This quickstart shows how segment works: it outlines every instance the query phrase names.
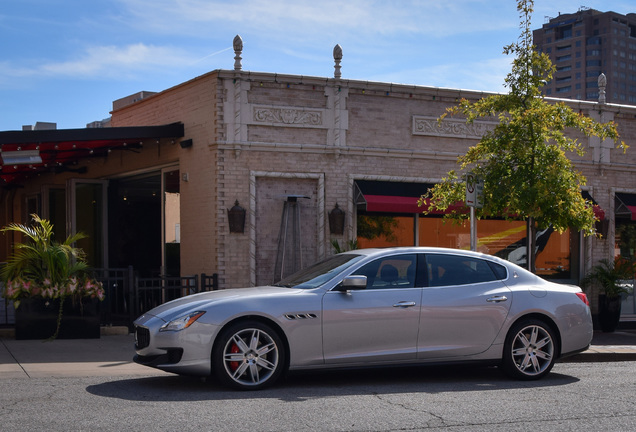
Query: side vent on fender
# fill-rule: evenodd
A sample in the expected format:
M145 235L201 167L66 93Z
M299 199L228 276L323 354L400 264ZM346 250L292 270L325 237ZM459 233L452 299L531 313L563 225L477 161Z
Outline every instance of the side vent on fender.
M313 319L317 318L317 315L312 313L299 313L297 314L286 314L285 317L289 320L296 320Z

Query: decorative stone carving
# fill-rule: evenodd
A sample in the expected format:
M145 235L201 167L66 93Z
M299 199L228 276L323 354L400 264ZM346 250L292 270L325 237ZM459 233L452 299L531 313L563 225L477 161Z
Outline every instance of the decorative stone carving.
M253 117L254 121L260 123L267 123L289 125L321 126L323 123L322 111L291 108L265 107L260 107L254 107L253 112L254 116Z
M607 83L607 79L605 75L606 74L601 73L598 78L599 96L599 103L602 104L606 103L606 90L605 90Z
M237 72L238 71L242 70L242 65L241 61L242 59L241 55L243 48L243 43L242 39L240 35L236 35L233 41L233 47L235 54L235 61L234 68Z
M465 120L457 119L445 119L439 124L438 119L434 117L413 116L413 135L437 136L442 137L464 138L479 139L487 132L494 129L497 124L496 122L476 121L471 124L467 124Z
M334 73L334 77L337 78L341 78L341 68L340 63L343 57L343 53L342 48L338 43L334 48L333 51L333 55L335 63L334 68L335 69Z

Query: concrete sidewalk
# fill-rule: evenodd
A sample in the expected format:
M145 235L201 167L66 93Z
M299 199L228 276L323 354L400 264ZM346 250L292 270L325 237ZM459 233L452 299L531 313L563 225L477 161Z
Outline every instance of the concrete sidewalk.
M0 334L0 379L17 378L108 376L131 375L145 376L166 375L168 373L136 364L132 360L134 353L134 336L125 332L119 334L106 333L99 339L65 340L44 341L38 340L17 340ZM583 353L563 359L567 362L636 361L636 330L620 330L613 333L595 332L591 348Z
M0 379L15 378L71 377L133 375L147 376L168 374L161 371L134 363L132 359L134 354L134 336L130 334L103 335L100 339L86 339L42 341L38 340L17 340L10 338L0 338Z

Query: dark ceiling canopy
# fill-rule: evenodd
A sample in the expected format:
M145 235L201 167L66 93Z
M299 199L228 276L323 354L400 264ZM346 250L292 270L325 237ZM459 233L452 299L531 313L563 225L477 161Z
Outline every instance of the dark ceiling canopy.
M113 150L134 150L143 147L143 141L169 139L176 140L184 136L184 125L180 122L167 125L73 129L9 131L0 131L0 177L4 184L20 182L38 173L69 171L82 172L76 167L81 159L93 157L105 156Z

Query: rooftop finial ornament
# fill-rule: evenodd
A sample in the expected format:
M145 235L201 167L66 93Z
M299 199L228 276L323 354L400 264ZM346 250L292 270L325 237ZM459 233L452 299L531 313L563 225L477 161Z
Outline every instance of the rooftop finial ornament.
M341 73L340 69L341 69L340 63L342 59L343 55L342 47L338 44L334 47L333 51L333 55L335 63L334 70L335 68L334 77L337 78L341 78Z
M607 84L607 79L605 75L606 74L601 73L598 78L599 96L599 103L601 104L605 104L606 102L606 93L605 89Z
M240 35L236 35L234 39L233 40L233 47L235 54L235 58L234 71L238 71L242 70L242 65L241 61L242 59L241 55L243 48L243 43L242 39Z

